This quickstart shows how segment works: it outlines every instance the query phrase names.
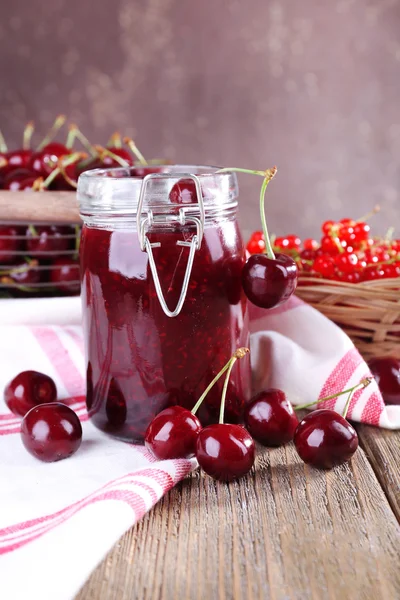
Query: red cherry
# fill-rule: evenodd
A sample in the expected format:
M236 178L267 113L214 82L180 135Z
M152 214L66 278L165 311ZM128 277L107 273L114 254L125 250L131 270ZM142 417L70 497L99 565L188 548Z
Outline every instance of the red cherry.
M255 444L250 434L241 425L223 424L216 424L203 428L198 435L196 445L196 457L201 468L209 475L215 479L228 482L240 477L248 473L254 464L255 456Z
M32 408L25 416L22 422L21 431L21 435L22 441L26 449L35 457L45 462L53 462L67 458L76 452L81 444L82 436L82 428L78 417L72 409L65 405L60 403L54 402L55 403L43 404Z
M72 238L65 237L74 235L74 229L68 226L44 225L45 226L28 227L26 232L27 240L27 248L28 252L37 255L46 255L50 254L54 255L60 252L63 252L69 249Z
M368 365L381 391L385 404L400 405L400 360L393 357L383 357L381 358L374 358L368 361Z
M314 239L308 238L304 240L303 245L304 250L317 250L319 246L318 241Z
M331 220L326 220L322 225L322 232L326 235L327 235L331 232L332 228L336 226L337 224L335 221Z
M4 391L4 399L9 409L15 414L23 417L31 409L35 406L45 403L51 403L55 401L57 396L57 391L54 381L48 376L36 371L25 371L20 373L7 384Z
M275 259L271 259L265 254L256 254L249 257L244 266L242 272L242 283L245 294L252 303L261 308L272 308L278 306L287 300L293 293L296 287L298 271L295 261L288 255L277 253Z
M34 177L36 179L38 176L28 169L24 168L20 168L15 170L8 174L4 181L4 189L11 191L16 191L20 190L20 184L28 178Z
M188 410L180 406L176 405L167 408L158 414L152 421L148 427L145 436L145 445L159 460L163 460L179 458L192 458L195 454L197 437L202 428L199 419Z
M63 144L56 142L52 142L48 144L41 150L32 154L29 166L30 169L39 175L46 177L55 169L60 158L71 154L71 150L69 149Z
M299 424L294 435L294 443L301 459L305 462L319 468L328 469L341 464L349 460L358 448L358 437L356 432L350 423L339 414L334 411L326 409L319 409L308 414Z
M287 399L283 391L276 389L269 389L254 396L245 408L244 419L247 428L252 437L260 443L266 446L280 446L292 440L294 433L299 422L291 404Z
M21 241L18 237L19 231L16 226L0 226L0 264L15 262L17 254L16 253L21 247Z
M79 263L78 261L68 257L59 257L52 261L50 269L50 280L56 288L65 293L76 294L80 292L80 278Z
M12 267L9 272L8 275L2 278L2 282L5 283L9 280L18 286L34 286L41 281L41 272L38 267L38 260L29 260L28 262L24 261L21 262Z
M333 258L328 255L317 256L312 266L312 270L321 275L325 278L331 278L335 273L335 263Z
M169 198L171 203L182 204L195 204L198 202L197 197L197 193L195 184L193 180L189 179L182 179L175 183L171 190L169 194Z
M20 168L24 168L29 169L32 155L33 154L32 150L26 149L19 149L14 151L8 152L5 155L6 160L8 161L6 166L1 169L2 173L4 176L9 174L13 171Z

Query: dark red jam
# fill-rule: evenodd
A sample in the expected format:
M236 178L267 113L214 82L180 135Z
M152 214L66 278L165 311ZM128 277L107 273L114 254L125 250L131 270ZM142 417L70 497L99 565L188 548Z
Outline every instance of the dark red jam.
M127 226L110 230L84 226L81 247L82 294L87 361L87 404L90 416L97 427L120 438L132 441L142 441L148 424L155 415L169 405L179 404L191 409L203 391L236 349L249 344L247 305L241 285L241 270L245 260L244 248L236 220L231 218L206 224L200 249L196 251L186 299L179 315L171 318L164 313L156 292L147 253L141 251L136 230ZM190 240L195 230L188 225L183 228L160 228L148 235L150 242L160 242L162 246L153 250L162 289L168 306L172 311L178 302L190 249L175 244L179 240ZM244 404L250 397L250 363L248 356L235 364L228 389L226 416L227 422L241 422ZM224 376L209 395L198 414L203 423L217 422Z

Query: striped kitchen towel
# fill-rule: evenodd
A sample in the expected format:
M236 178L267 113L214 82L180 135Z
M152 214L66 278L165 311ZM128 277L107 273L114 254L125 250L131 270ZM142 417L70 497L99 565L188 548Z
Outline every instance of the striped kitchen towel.
M98 431L88 420L84 399L84 365L81 327L75 325L39 326L15 326L0 326L0 389L21 370L33 369L47 373L55 380L60 398L77 412L82 422L83 438L82 446L72 458L55 463L43 463L33 458L23 447L19 436L20 419L9 413L0 396L0 575L2 600L72 600L96 565L124 532L146 513L164 494L196 467L195 461L183 460L158 462L142 447L114 440ZM253 310L251 347L255 391L268 386L281 387L294 403L303 403L348 387L358 382L369 373L367 366L344 333L319 313L295 298L283 307L267 312ZM349 413L351 419L391 428L400 428L400 406L385 407L376 384L372 384L354 394ZM342 398L328 405L340 410L347 398Z

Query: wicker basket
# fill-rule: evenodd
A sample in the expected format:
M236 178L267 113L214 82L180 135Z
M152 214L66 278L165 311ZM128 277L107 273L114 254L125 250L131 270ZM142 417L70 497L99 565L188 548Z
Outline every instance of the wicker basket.
M395 356L400 358L400 278L364 282L355 284L345 283L301 275L296 292L297 296L307 302L341 327L351 338L356 346L366 359L379 356Z

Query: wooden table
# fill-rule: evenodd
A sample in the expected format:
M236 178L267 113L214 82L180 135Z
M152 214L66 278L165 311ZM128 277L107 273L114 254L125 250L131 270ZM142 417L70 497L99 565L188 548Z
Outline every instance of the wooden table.
M360 447L350 463L326 473L302 464L292 445L272 450L260 449L255 470L247 477L230 485L218 483L206 476L194 473L164 497L154 509L124 536L95 571L78 596L76 600L168 600L283 599L394 600L400 598L400 432L390 432L359 425Z

